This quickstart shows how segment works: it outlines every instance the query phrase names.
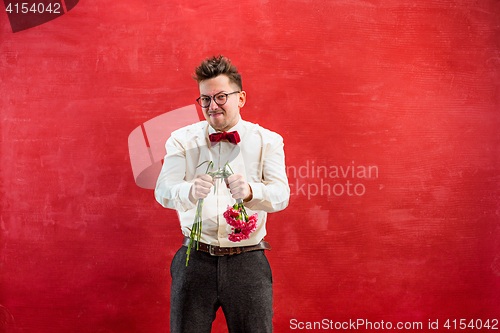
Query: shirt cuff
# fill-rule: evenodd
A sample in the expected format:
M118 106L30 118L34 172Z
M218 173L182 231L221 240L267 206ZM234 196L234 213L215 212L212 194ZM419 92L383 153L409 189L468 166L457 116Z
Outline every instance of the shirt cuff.
M250 206L254 203L262 201L264 199L263 196L263 192L265 185L261 183L255 183L251 182L253 183L248 183L251 188L252 194L252 199L247 202L244 202L249 206Z
M190 191L191 189L192 183L186 183L182 184L179 190L180 207L177 209L181 208L182 211L186 211L192 209L196 207L196 204L193 204L189 198Z

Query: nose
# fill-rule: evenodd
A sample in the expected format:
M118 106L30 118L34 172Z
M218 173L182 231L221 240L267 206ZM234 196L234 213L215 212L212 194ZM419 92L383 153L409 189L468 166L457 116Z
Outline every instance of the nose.
M213 95L211 98L211 102L209 106L209 110L215 110L219 109L219 107L217 103L215 101Z

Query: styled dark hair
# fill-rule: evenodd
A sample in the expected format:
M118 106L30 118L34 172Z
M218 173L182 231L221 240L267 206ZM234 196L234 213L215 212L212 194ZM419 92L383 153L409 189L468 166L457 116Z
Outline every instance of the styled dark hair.
M232 65L230 59L226 58L219 54L218 56L213 56L202 61L200 65L196 68L193 77L199 83L205 80L211 79L216 77L220 75L225 75L229 78L230 82L236 84L242 91L242 83L241 76L238 72L236 67Z

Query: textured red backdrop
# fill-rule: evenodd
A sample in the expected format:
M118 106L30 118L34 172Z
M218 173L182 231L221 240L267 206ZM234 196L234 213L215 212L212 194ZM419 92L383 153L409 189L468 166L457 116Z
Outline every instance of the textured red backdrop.
M1 183L0 274L0 332L44 333L75 332L152 333L169 331L170 262L181 238L175 211L165 209L155 202L152 191L139 188L134 182L127 145L129 132L155 116L193 103L199 92L190 74L203 58L218 52L230 57L241 72L248 100L241 117L283 134L292 194L288 209L270 216L268 238L274 249L268 254L275 278L275 332L293 331L293 322L368 320L372 322L422 322L425 329L430 319L442 326L447 319L500 319L500 133L500 2L495 0L285 1L177 1L82 1L65 15L34 28L13 33L3 6L0 13L0 171ZM226 332L221 312L213 332Z

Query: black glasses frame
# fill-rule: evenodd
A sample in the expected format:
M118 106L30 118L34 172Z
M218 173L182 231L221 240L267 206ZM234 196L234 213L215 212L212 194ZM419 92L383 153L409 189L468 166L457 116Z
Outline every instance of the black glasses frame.
M221 106L227 103L228 96L234 94L242 92L240 91L233 91L235 92L227 93L218 93L212 96L209 96L203 95L196 99L197 103L203 108L209 108L211 104L212 100L219 106ZM217 103L217 102L215 99L216 96L221 95L221 94L226 96L226 100L225 102L221 104ZM211 100L210 101L207 107L206 105L205 107L201 105L201 101L199 100L203 97L207 97Z

